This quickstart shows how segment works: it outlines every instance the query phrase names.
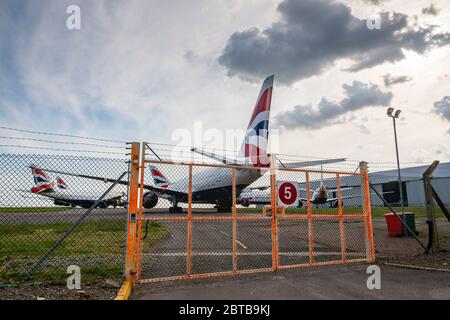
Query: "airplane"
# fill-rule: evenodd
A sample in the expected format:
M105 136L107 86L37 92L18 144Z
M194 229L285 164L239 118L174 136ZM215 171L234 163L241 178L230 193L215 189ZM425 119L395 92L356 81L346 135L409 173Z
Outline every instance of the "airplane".
M266 205L270 204L270 187L261 187L257 188L249 188L243 191L238 200L242 206L247 207L251 205ZM334 208L338 207L338 197L330 197L330 193L334 193L338 191L338 188L327 189L326 184L325 186L322 181L319 187L315 189L310 191L312 194L310 199L310 203L318 206L319 205L329 203L330 208ZM299 197L298 207L301 208L304 202L307 202L308 199L306 198ZM351 195L349 196L341 196L341 200L359 197L362 195ZM349 188L344 187L346 188L341 188L341 191L354 189L350 187ZM307 190L299 187L298 191L299 190L307 192Z
M270 186L262 186L253 188L249 187L242 192L238 200L242 206L247 207L251 205L269 205L271 196L270 191ZM327 188L323 180L323 172L321 172L320 186L315 189L309 191L311 193L310 203L317 206L328 203L330 208L337 208L339 205L339 197L330 197L330 193L334 194L338 192L338 188ZM340 196L342 206L342 200L361 197L360 193L355 195ZM306 198L299 197L298 209L299 208L303 207L304 203L307 203L308 199ZM341 186L340 190L343 191L355 189L352 187ZM308 190L303 188L298 188L298 190L308 192ZM383 194L392 193L393 192L383 192Z
M269 120L274 79L274 74L264 80L249 122L245 136L238 157L234 159L212 153L193 147L191 151L208 157L224 164L236 166L236 194L238 195L251 184L265 174L270 166L270 158L267 153ZM232 202L232 169L219 167L212 167L199 171L195 171L192 176L192 204L214 204L218 212L231 212ZM143 187L146 191L143 197L143 206L148 209L155 207L158 202L158 198L166 199L171 202L170 213L180 213L184 211L178 204L188 202L188 191L189 179L184 177L172 182L168 181L160 171L153 166L149 166L153 176L154 184L144 184ZM289 163L283 165L288 168L295 168L312 166L342 161L346 159L331 159ZM47 169L49 172L108 182L116 182L112 178L78 174ZM127 185L128 181L117 181L118 184Z
M46 197L53 200L53 203L58 206L67 206L74 207L78 206L86 209L89 208L97 201L95 196L87 197L84 195L78 195L67 191L69 188L67 183L63 179L58 176L56 179L56 189L55 184L47 173L42 169L36 166L32 165L30 166L35 184L31 189L31 191L25 190L18 190L20 191ZM123 195L106 198L97 205L97 208L106 208L110 206L116 207L124 205Z

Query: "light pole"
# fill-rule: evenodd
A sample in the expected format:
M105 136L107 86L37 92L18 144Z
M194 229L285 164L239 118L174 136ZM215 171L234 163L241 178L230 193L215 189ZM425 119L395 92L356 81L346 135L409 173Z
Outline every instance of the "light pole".
M401 209L402 214L404 211L403 193L403 189L401 177L400 166L399 156L398 145L396 127L396 119L398 119L401 112L401 110L397 110L393 115L394 109L395 108L388 108L387 113L387 115L393 119L394 135L395 139L396 155L397 160L398 178L400 195Z

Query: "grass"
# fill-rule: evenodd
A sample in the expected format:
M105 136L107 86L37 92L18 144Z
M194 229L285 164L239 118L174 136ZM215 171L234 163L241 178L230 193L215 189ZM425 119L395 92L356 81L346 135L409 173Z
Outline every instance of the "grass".
M72 208L66 207L0 207L0 213L19 213L40 212L54 212L65 211L70 209Z
M68 277L65 268L69 265L79 261L83 276L90 281L120 274L123 267L123 259L125 235L125 220L111 219L110 220L86 221L77 227L73 232L51 256L47 267L37 273L33 278L47 283L64 279ZM18 281L31 266L35 262L46 253L60 236L70 227L71 223L54 223L41 225L33 224L0 224L0 283L7 281ZM148 228L148 232L152 235L143 243L145 251L160 241L167 231L165 227L156 223L151 223Z

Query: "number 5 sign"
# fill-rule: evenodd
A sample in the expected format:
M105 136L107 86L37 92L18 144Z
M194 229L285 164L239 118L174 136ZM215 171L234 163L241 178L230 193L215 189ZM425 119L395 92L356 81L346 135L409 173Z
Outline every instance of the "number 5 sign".
M277 183L278 195L278 205L280 205L286 207L297 207L298 205L299 200L298 193L298 184L296 183L278 181Z

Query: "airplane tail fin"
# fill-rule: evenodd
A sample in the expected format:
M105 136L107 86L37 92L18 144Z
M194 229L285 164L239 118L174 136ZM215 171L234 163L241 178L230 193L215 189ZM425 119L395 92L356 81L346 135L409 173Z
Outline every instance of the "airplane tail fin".
M246 162L254 166L261 167L268 167L270 164L270 159L267 154L269 121L273 86L274 78L274 74L264 80L251 117L242 145L240 153L242 158L246 159Z
M67 189L68 187L67 183L59 177L56 178L57 185L59 189Z
M43 170L37 167L32 165L31 168L33 177L35 184L32 188L31 191L33 193L37 193L48 192L53 191L53 185L54 185L47 173Z
M169 187L170 183L168 180L161 172L158 168L154 166L150 166L150 170L152 174L153 179L156 186L160 188L165 189Z

